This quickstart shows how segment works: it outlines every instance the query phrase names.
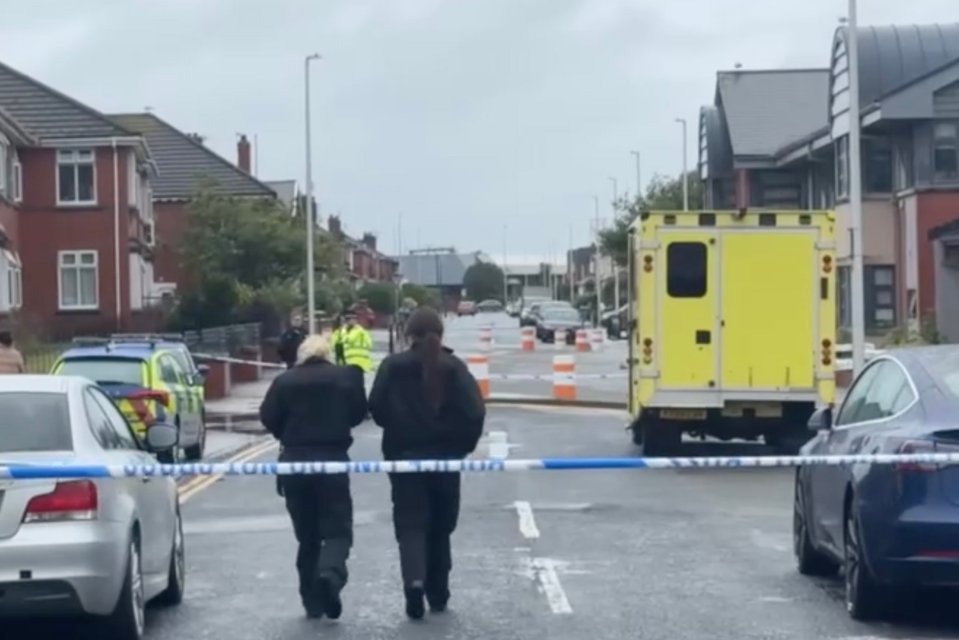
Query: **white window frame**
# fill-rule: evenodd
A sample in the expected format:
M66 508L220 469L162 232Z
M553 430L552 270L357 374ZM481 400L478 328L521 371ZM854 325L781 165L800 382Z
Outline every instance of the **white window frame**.
M96 205L98 203L97 184L96 149L56 149L56 199L57 205L63 207ZM79 190L78 168L82 165L90 165L92 169L92 200L61 200L60 181L60 166L72 166L74 170L76 193L79 197ZM81 161L81 157L85 154L89 154L90 159Z
M18 256L10 250L2 249L0 254L0 284L4 285L0 287L0 311L7 312L16 310L22 307L22 267Z
M156 241L156 230L155 221L151 220L146 220L143 225L144 227L145 244L150 247L155 247Z
M10 149L9 144L4 137L0 136L0 193L6 193L7 181L7 164L10 153Z
M15 158L12 167L12 176L11 180L12 192L12 200L17 203L22 202L23 196L23 186L22 165L16 157Z
M99 269L98 250L73 250L71 251L59 251L57 255L58 309L64 311L99 310ZM82 297L82 290L79 279L79 270L92 268L94 272L94 303L80 303L73 305L65 305L63 298L63 288L64 276L63 272L66 267L76 271L78 297ZM63 260L68 254L76 257L75 264L69 265L64 265ZM93 264L82 265L82 258L93 255Z

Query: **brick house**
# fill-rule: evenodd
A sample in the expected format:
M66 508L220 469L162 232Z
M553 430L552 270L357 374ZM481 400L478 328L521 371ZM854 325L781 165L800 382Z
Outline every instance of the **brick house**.
M251 148L246 136L241 136L238 145L238 161L236 165L223 158L205 146L199 136L184 133L151 113L117 115L112 118L121 125L142 135L146 140L158 166L158 174L153 180L152 194L156 220L155 249L156 273L155 293L164 296L176 294L177 285L184 277L178 255L179 244L188 223L188 206L198 188L206 182L214 194L229 197L277 198L277 194L269 186L252 176L250 170Z
M152 251L147 241L153 213L149 195L155 167L144 139L91 108L7 66L0 63L0 271L0 317L8 321L18 315L19 326L38 330L52 337L127 329L137 325L135 315L147 305L152 278Z
M397 260L380 252L377 248L377 237L371 233L365 233L359 241L347 235L343 230L339 216L329 216L328 221L328 232L341 243L343 264L350 274L356 288L371 282L381 282L392 283L398 268Z
M899 324L917 328L923 320L935 318L936 296L935 238L929 235L959 216L959 25L861 27L859 37L860 104L858 110L862 134L863 247L866 330L877 337ZM818 70L732 71L719 73L715 104L700 110L700 176L704 183L706 207L835 208L837 216L840 327L850 326L849 133L851 113L848 90L847 27L836 30L829 54L829 68Z

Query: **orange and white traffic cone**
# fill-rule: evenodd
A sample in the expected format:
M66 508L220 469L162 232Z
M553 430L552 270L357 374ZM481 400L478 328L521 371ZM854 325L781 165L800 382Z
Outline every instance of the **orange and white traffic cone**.
M558 400L576 400L575 370L575 357L572 355L557 355L553 357L553 397Z
M529 327L524 327L521 331L521 350L530 352L535 351L535 328Z
M588 333L585 329L580 329L576 331L575 344L575 348L577 352L586 352L590 351L590 347Z
M565 330L554 330L554 350L563 350L566 346L567 334Z
M482 397L484 400L489 398L490 390L489 357L486 355L469 355L467 358L468 369L476 381Z
M598 329L592 329L592 342L591 346L592 350L598 352L603 351L605 344L605 330L600 328Z

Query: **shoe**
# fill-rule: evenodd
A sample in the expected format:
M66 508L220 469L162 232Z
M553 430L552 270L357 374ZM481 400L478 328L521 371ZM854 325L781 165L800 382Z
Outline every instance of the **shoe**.
M324 613L324 609L321 603L315 599L311 601L304 601L303 603L307 619L319 619L323 617Z
M448 607L448 601L444 600L439 601L437 600L428 600L431 613L445 613Z
M425 597L423 586L415 585L404 589L406 601L406 613L409 618L415 620L421 620L425 614L424 595Z
M317 587L318 593L318 600L322 603L324 612L329 619L334 620L339 619L342 614L343 608L341 599L339 595L332 585L330 577L324 576L318 579Z

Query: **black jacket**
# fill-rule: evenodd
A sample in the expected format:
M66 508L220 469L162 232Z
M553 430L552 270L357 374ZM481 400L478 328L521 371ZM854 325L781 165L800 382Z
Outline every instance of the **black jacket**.
M283 362L291 367L296 361L298 348L305 338L305 333L302 329L295 327L291 327L282 334L279 339L277 351L279 356Z
M283 451L281 459L299 461L336 459L344 459L353 441L351 430L365 419L368 409L366 399L364 375L356 367L338 367L325 360L311 359L283 373L273 381L260 407L260 419L269 432L280 441Z
M464 363L445 347L440 357L441 376L445 383L444 401L437 412L426 397L422 376L422 368L416 346L409 350L389 356L381 362L370 395L370 411L375 422L384 429L382 448L384 458L390 460L413 459L462 459L474 451L482 434L486 410L476 382Z

